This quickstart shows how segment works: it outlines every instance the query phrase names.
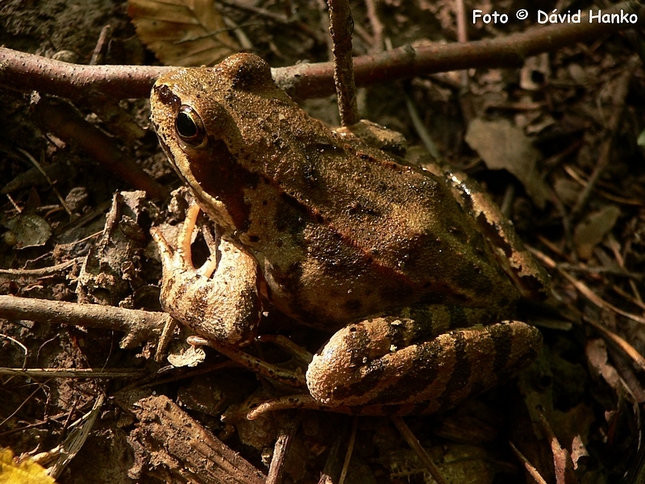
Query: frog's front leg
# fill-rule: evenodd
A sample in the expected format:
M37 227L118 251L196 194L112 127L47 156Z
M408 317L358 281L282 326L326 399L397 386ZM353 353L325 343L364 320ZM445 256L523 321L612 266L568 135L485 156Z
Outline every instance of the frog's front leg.
M178 248L173 251L157 228L151 229L151 233L159 249L163 268L162 284L160 298L162 308L174 318L189 327L197 334L209 340L232 346L240 346L248 343L254 338L261 313L261 304L258 292L258 271L256 261L248 254L240 250L231 242L222 238L215 248L208 244L211 255L203 265L198 269L193 266L191 255L191 239L199 212L199 206L192 204L188 210L178 238Z
M541 345L541 334L536 328L518 321L508 321L487 326L478 325L455 330L422 340L419 322L408 318L378 317L348 326L335 333L325 346L315 355L306 375L309 391L315 400L329 407L364 407L364 413L386 414L429 413L449 409L469 397L491 388L514 374L536 357ZM461 309L465 312L482 310Z

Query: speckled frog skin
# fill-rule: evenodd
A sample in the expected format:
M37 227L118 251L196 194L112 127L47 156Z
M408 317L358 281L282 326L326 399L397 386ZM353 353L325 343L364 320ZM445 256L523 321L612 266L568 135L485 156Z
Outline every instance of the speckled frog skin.
M187 322L197 333L224 344L241 345L251 339L259 314L259 304L249 300L263 300L264 309L276 310L303 324L336 332L310 364L306 375L309 392L317 402L332 409L388 406L393 413L443 410L507 377L535 356L541 341L538 330L522 322L506 322L520 296L535 298L544 293L548 278L524 248L511 227L488 198L460 174L434 167L425 171L352 137L351 130L336 133L303 111L273 83L269 66L257 56L237 53L213 68L181 69L159 78L151 94L152 122L170 162L192 191L201 209L217 226L227 251L245 259L248 266L237 275L228 269L225 277L245 278L244 289L237 296L208 299L216 314L232 314L214 321L187 316L191 306L184 301L179 311L173 299L186 299L187 283L167 283L174 268L165 263L162 303L178 320ZM218 267L210 280L227 285ZM206 300L199 292L195 305L203 307ZM241 319L248 322L249 332L239 328ZM476 363L483 371L472 371Z

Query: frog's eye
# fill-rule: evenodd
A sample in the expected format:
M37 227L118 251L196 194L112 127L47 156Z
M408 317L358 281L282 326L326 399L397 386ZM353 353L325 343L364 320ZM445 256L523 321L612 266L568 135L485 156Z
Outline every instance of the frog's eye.
M193 108L187 105L182 105L179 110L176 120L175 125L176 132L183 141L192 146L199 146L206 139L206 132L201 118Z

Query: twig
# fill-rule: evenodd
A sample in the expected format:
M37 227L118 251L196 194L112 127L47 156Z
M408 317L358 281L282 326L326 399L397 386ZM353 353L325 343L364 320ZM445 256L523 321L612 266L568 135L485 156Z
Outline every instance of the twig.
M384 49L383 34L383 25L378 16L375 0L366 0L365 3L367 12L367 16L373 33L372 37L372 41L369 51L376 53L380 52Z
M35 396L37 392L43 389L43 385L39 384L29 396L23 400L17 408L10 414L1 421L0 422L0 428L4 427L5 423L7 422L20 412L23 407ZM8 432L4 432L0 434L0 436L7 435Z
M148 97L152 86L156 79L164 73L171 71L173 67L145 66L91 66L68 63L0 47L0 84L24 92L36 90L42 93L48 93L71 99L81 98L88 90L94 90L116 99L139 98Z
M468 70L460 70L459 76L460 82L459 102L464 120L467 126L475 116L475 110L473 103L472 93L470 92L469 83L470 80ZM468 39L466 15L464 0L455 0L455 14L457 21L457 38L459 43L467 43Z
M457 36L458 42L463 43L468 41L467 29L466 24L466 14L464 2L463 0L455 0L455 15L457 22Z
M628 62L622 75L616 82L616 86L614 92L611 112L611 116L607 125L607 135L600 148L597 163L586 185L580 194L576 203L571 212L571 217L575 220L580 216L587 203L589 197L594 189L599 178L609 164L612 147L617 132L623 120L623 111L632 76L637 65L640 62L636 56Z
M73 141L116 175L128 183L134 188L146 191L149 196L159 199L165 198L167 189L158 184L152 177L143 171L135 161L116 147L113 140L83 119L78 114L69 104L62 102L54 102L42 97L35 107L36 115L43 126L65 141Z
M35 269L0 269L0 279L16 280L24 277L41 278L59 274L60 273L76 264L81 264L84 258L80 257L62 263L47 267Z
M109 39L112 33L112 27L108 24L103 27L100 34L90 60L89 65L95 65L102 64L104 60L106 47L109 42Z
M525 469L528 473L535 481L538 484L547 484L547 483L537 470L520 451L516 448L512 442L509 442L511 449L518 458L523 464Z
M644 275L639 273L632 273L623 268L601 267L591 267L579 264L563 263L559 263L555 266L559 269L575 272L583 272L589 274L605 274L632 279L639 281L644 280Z
M48 474L55 478L59 477L65 468L77 454L81 449L90 433L98 416L105 399L104 395L99 395L95 401L91 410L73 423L69 434L63 442L50 451L41 453L34 457L34 460L42 465L52 463L48 468Z
M645 358L630 344L622 338L602 325L588 318L584 318L585 322L590 325L602 334L606 338L632 359L632 362L636 364L642 371L645 371Z
M612 288L614 292L615 292L620 296L624 298L634 305L638 306L641 310L645 311L645 304L639 296L639 295L635 296L622 289L620 286L614 285ZM630 280L630 283L635 281Z
M358 417L354 416L351 429L350 438L346 452L341 472L338 483L340 484L344 484L348 473L350 463L354 448L357 431L358 421Z
M299 418L279 418L279 422L284 423L281 429L280 434L274 446L274 450L269 470L265 484L280 484L282 481L282 474L284 467L284 460L289 449L296 431L300 422ZM281 417L292 414L282 414Z
M436 160L440 160L440 155L439 150L433 140L415 105L409 95L405 91L404 95L407 111L416 133L423 144L423 145L430 155Z
M39 162L27 151L19 147L16 149L25 156L36 168L45 178L55 194L59 200L62 206L70 217L72 213L64 199L45 170Z
M553 461L554 472L556 477L556 482L569 483L577 482L575 475L573 473L573 463L570 454L567 449L562 448L561 444L553 431L549 422L541 411L537 408L537 413L542 430L546 436L550 444Z
M339 476L339 467L340 463L339 456L342 443L343 443L346 437L347 429L347 418L343 418L343 423L337 430L335 439L328 453L324 468L320 478L317 484L333 484L339 482L334 478Z
M620 268L625 270L625 259L620 249L621 249L619 242L615 238L613 234L609 234L608 243ZM634 300L635 303L645 310L645 305L641 296L639 288L636 285L634 280L630 280L629 283L631 288L634 295L632 296L628 296L630 300Z
M125 309L116 307L56 301L0 295L0 317L7 319L26 319L48 323L55 323L69 325L77 325L122 331L127 334L121 342L121 348L135 347L138 343L154 338L160 334L164 325L170 317L167 313Z
M22 343L16 339L10 336L4 334L0 334L0 338L6 339L7 340L11 342L20 348L24 354L22 366L23 370L26 365L27 360L29 353L29 352L26 346Z
M418 440L408 427L401 417L395 416L390 418L408 444L412 448L438 484L447 484L447 481L444 479L439 470Z
M591 302L602 309L608 309L616 313L641 324L645 324L645 318L639 316L625 311L604 300L595 294L587 285L576 279L565 271L561 269L558 269L559 273L561 274L582 294Z
M72 368L68 369L56 368L40 368L24 369L0 367L0 375L21 375L30 378L106 378L114 379L115 378L137 378L145 376L147 372L140 370L131 370L115 368L116 369L107 369L97 370L90 368Z
M614 189L614 187L610 187L602 179L598 181L595 193L609 200L623 205L627 205L639 207L645 206L645 203L642 198L632 197L623 197L610 192L606 189ZM563 168L566 173L576 182L582 187L586 186L587 182L580 170L571 165L564 165ZM605 186L606 190L600 189L601 185Z
M352 36L353 22L349 5L347 0L328 0L330 19L330 25L329 29L333 45L332 49L334 65L334 80L338 103L341 125L348 126L358 123L359 119L353 68L352 51Z
M294 26L299 29L305 34L315 39L319 42L324 42L323 37L319 31L313 29L304 22L297 20L297 16L293 18L289 18L284 15L277 14L268 10L254 6L250 4L243 4L242 2L226 1L220 1L219 3L228 7L248 12L252 14L260 16L282 25Z
M569 23L553 25L490 40L442 45L430 45L416 48L405 46L375 55L367 55L354 58L355 79L358 87L439 72L472 68L495 68L521 65L527 57L556 50L564 46L592 40L619 31L637 27L642 21L636 24L588 22L584 16L579 24ZM160 75L174 69L170 67L136 66L88 66L65 63L0 47L0 84L24 92L35 90L74 99L81 96L89 90L95 90L116 99L148 97L152 85ZM333 63L297 64L299 65L274 70L274 76L281 87L297 98L321 97L333 93ZM604 12L609 14L622 10L629 14L636 13L641 20L639 1L626 1Z
M558 267L554 260L547 256L547 255L534 250L531 252L550 267L557 268L559 273L564 277L584 296L595 305L602 309L607 309L612 311L636 322L641 324L645 324L645 318L628 312L621 309L606 301L598 296L585 284L575 278L567 272Z
M562 47L580 42L591 41L608 34L629 28L636 28L645 16L640 14L640 3L629 1L617 5L604 13L618 12L622 10L628 13L637 13L639 20L637 24L589 23L584 15L579 24L569 23L536 28L527 32L494 39L472 42L421 46L416 48L405 46L374 55L367 55L354 58L354 72L357 86L364 86L422 75L440 72L473 68L487 68L521 66L526 58L545 52L555 51ZM332 93L331 77L333 68L329 63L302 64L275 70L274 75L279 85L293 96L299 99L327 95Z

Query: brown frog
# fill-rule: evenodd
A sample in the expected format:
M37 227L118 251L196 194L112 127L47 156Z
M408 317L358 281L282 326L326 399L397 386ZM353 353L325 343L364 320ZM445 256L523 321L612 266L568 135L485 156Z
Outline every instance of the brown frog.
M307 406L347 412L403 414L444 410L514 374L536 356L542 340L538 329L518 321L507 321L520 297L538 298L545 294L549 278L523 247L510 224L483 192L460 174L437 167L425 170L361 141L347 129L335 132L304 112L274 84L269 66L256 55L237 53L213 68L179 69L158 79L151 93L152 122L171 164L191 189L201 209L217 225L220 235L218 254L197 271L191 266L189 241L196 214L192 212L175 254L158 233L154 234L165 261L161 303L174 317L230 355L253 338L262 310L277 310L300 323L335 333L307 366L306 379L309 396L279 400L272 408Z

